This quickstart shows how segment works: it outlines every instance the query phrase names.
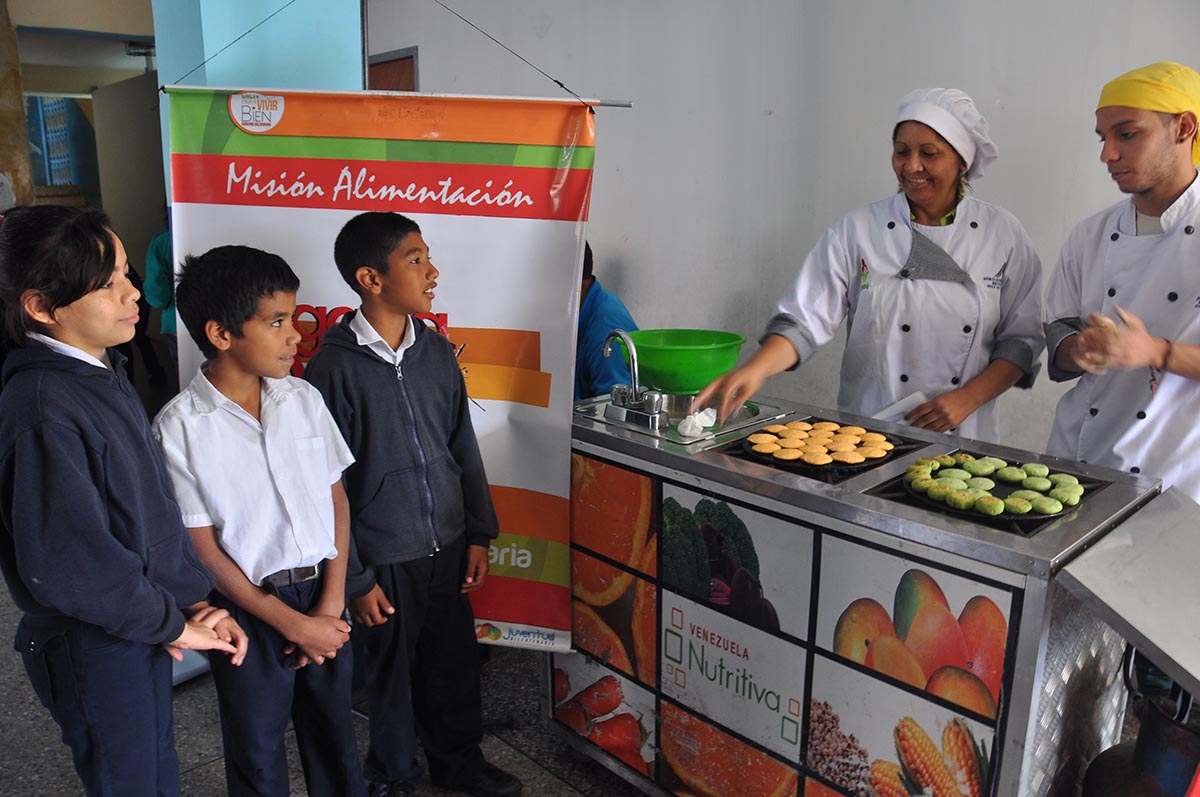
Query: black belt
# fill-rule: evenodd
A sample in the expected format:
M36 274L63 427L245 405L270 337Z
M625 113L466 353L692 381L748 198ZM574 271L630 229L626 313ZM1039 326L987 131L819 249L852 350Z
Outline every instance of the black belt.
M267 576L263 580L262 587L273 595L281 588L298 584L317 578L320 573L319 567L316 565L282 570Z

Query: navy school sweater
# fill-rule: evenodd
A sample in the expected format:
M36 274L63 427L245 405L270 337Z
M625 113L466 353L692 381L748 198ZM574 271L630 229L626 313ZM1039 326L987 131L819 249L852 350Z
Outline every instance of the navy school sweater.
M360 597L372 589L376 580L369 568L424 557L466 533L468 545L487 545L498 535L498 524L469 411L469 398L450 341L416 321L414 344L405 351L400 369L358 344L347 314L323 336L321 349L306 366L305 378L319 389L356 460L343 474L351 511L351 541L346 588L351 597Z
M111 351L112 371L55 352L33 340L6 356L0 382L0 566L16 605L27 615L48 621L66 616L97 626L118 637L151 645L173 641L183 632L185 620L180 608L204 599L214 584L186 534L158 446L154 443L146 413L124 373L119 352Z

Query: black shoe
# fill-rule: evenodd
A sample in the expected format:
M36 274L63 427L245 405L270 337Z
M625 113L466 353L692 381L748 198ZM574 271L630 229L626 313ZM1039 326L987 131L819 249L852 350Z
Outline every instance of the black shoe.
M396 782L372 781L368 787L368 791L369 797L413 797L415 794L415 787L411 784L407 782Z
M463 792L476 797L513 797L520 794L522 790L522 783L518 778L489 763L484 763L483 767L473 776L464 781L442 786L451 790Z

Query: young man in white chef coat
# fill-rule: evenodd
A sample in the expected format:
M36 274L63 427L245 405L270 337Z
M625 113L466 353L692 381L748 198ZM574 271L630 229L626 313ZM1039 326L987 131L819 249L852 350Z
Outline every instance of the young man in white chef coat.
M1046 290L1043 313L1052 380L1078 380L1059 402L1047 450L1054 455L1156 477L1200 502L1200 294L1200 180L1196 180L1200 154L1196 120L1200 110L1200 73L1176 63L1162 61L1122 75L1104 86L1096 112L1096 131L1102 143L1100 157L1116 184L1129 197L1077 225L1065 243Z

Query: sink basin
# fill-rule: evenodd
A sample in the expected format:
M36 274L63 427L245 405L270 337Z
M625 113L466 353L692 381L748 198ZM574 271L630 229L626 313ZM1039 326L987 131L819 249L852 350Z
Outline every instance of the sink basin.
M690 394L664 394L662 410L667 413L671 426L674 426L688 415L691 404L695 396ZM761 409L757 404L747 403L738 409L726 422L723 429L749 422L761 415Z

